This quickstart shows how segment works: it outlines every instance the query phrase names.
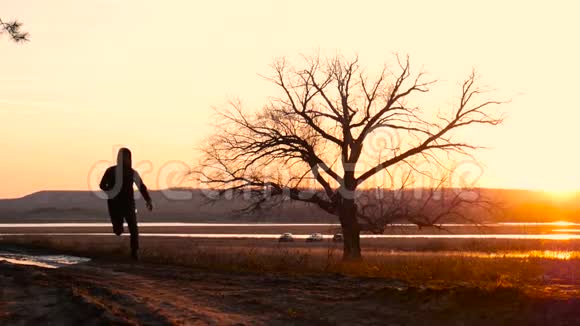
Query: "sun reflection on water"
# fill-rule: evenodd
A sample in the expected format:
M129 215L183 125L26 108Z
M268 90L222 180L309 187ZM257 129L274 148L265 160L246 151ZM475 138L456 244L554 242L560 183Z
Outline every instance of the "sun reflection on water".
M559 260L563 260L580 259L580 252L576 251L565 251L543 250L515 251L489 252L467 251L398 251L391 251L381 252L377 251L372 253L372 255L383 256L410 256L421 257L430 256L434 257L439 256L454 257L484 258L489 259L513 258L520 259L535 258Z
M531 251L519 252L510 252L504 253L492 254L490 258L496 258L500 257L507 258L539 258L550 259L565 260L576 259L580 258L580 253L575 251L568 251L538 250L529 250Z

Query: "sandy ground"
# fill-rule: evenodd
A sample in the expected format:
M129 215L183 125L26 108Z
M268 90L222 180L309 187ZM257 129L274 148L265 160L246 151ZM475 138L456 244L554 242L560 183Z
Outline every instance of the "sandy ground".
M61 325L141 324L146 325L363 325L546 325L580 325L580 298L547 297L537 298L511 288L488 290L460 286L438 287L411 286L396 280L348 277L337 275L315 276L292 276L279 274L228 273L181 267L125 261L111 261L99 259L86 263L58 269L46 269L37 267L16 265L0 262L0 322L4 325L52 324Z
M152 259L136 263L127 259L128 237L118 238L112 235L99 237L74 236L52 237L38 235L33 237L0 236L0 247L5 243L36 244L41 247L49 240L68 248L79 248L68 253L98 257L87 263L55 269L10 264L0 261L0 325L92 325L115 324L144 325L505 325L580 325L580 298L577 291L563 291L548 288L545 294L518 288L500 287L485 289L463 284L412 284L385 278L359 278L332 274L316 275L297 275L262 273L222 272L197 268L154 263ZM329 242L308 244L303 241L281 244L274 240L249 240L142 238L142 252L151 255L171 250L185 255L194 248L200 250L229 251L233 248L252 248L279 250L289 248L326 252L329 248L340 248L340 244ZM571 250L578 250L580 242L494 241L479 242L470 240L446 242L429 240L405 241L363 241L365 250L404 249L412 250L437 248L455 250L501 248L509 249L556 248L563 246ZM573 268L578 265L555 261L553 269ZM566 287L579 285L575 279L554 282ZM151 228L152 233L169 231ZM577 275L564 270L562 275ZM277 233L283 230L275 229L269 231ZM23 229L13 229L17 233Z

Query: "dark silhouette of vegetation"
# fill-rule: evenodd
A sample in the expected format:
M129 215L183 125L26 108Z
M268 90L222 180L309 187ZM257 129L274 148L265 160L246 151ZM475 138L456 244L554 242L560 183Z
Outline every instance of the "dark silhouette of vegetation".
M291 66L284 60L278 60L272 66L274 75L266 78L279 88L281 96L272 99L263 109L252 113L245 113L240 102L232 102L230 106L218 112L217 132L204 143L202 160L194 172L200 182L216 192L211 197L216 200L226 196L243 195L249 200L248 211L279 204L287 200L296 200L310 203L339 218L344 236L343 259L357 259L361 257L360 232L380 216L386 224L396 216L377 215L376 204L374 217L369 216L372 209L360 194L372 187L371 181L402 166L420 173L415 167L419 157L432 169L447 165L441 158L451 154L468 155L479 146L475 144L457 141L453 138L456 130L482 125L496 125L502 122L502 116L491 112L489 108L503 102L484 99L486 92L477 86L477 75L473 71L461 85L458 100L447 114L440 113L434 117L422 107L409 104L417 95L427 93L435 81L426 81L424 72L412 74L409 58L402 60L397 56L396 72L384 67L373 79L360 67L358 57L352 60L336 57L326 61L316 57L305 59L304 69ZM371 144L377 136L381 136L383 143L379 150ZM467 203L465 199L456 196L454 205ZM405 209L398 210L396 214L405 214Z
M11 39L16 42L19 43L29 41L30 34L27 32L22 31L22 23L16 20L9 21L5 21L0 18L0 34L4 34L4 33L8 34Z
M479 225L484 220L502 213L503 209L499 202L481 193L481 189L472 187L470 183L463 180L459 183L460 188L454 188L450 176L457 172L454 168L444 171L444 175L434 175L428 171L419 171L415 169L409 169L401 175L402 180L398 183L393 182L389 184L397 184L396 188L390 187L386 189L379 186L373 190L360 191L357 197L358 212L357 216L362 230L377 234L383 234L388 226L398 223L411 223L420 227L431 227L446 230L441 224L458 222ZM417 182L417 176L424 177L429 185Z

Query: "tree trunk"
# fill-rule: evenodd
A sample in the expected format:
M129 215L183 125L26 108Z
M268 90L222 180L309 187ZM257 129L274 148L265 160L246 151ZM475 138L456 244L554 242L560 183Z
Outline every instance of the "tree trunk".
M344 199L339 215L340 220L343 232L343 260L347 261L362 260L360 242L360 227L356 215L356 206L353 199Z

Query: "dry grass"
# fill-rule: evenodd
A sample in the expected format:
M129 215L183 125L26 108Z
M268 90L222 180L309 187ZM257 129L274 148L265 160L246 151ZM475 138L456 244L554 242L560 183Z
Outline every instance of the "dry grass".
M580 284L580 259L573 257L567 260L546 258L540 256L524 257L479 256L455 254L441 254L392 252L381 248L370 249L365 252L365 259L361 262L348 263L342 262L340 246L316 247L290 247L273 243L268 246L238 246L235 241L217 246L199 240L158 238L142 241L141 257L144 262L177 265L221 271L299 274L338 274L361 277L375 277L395 279L414 284L453 284L483 287L511 286L524 287L548 286L554 282L576 286ZM63 238L38 236L33 238L10 237L2 242L54 249L62 252L101 259L128 259L128 239L117 239L113 237L92 238L72 237Z

